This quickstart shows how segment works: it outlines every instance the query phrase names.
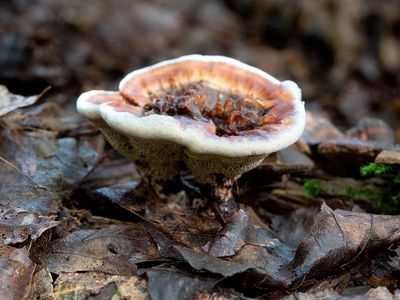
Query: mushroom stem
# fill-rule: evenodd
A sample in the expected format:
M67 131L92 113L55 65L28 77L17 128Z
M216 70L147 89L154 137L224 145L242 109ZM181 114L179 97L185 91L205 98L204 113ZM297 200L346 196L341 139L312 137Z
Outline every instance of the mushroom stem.
M163 198L184 188L184 183L179 182L180 171L187 170L193 175L196 182L201 185L200 192L206 199L222 223L226 223L237 210L232 191L233 184L240 175L257 167L268 154L278 151L294 143L301 135L305 125L305 112L299 87L293 81L280 81L268 74L256 68L227 57L214 56L188 55L134 71L126 76L120 83L118 92L102 91L90 91L81 95L76 103L78 111L99 126L109 143L122 154L135 163L138 169L147 177L152 188L159 197Z
M229 219L235 214L238 209L237 205L234 198L232 191L235 180L231 179L228 179L221 182L215 186L204 186L202 189L204 194L207 198L210 207L215 213L221 224L226 224Z

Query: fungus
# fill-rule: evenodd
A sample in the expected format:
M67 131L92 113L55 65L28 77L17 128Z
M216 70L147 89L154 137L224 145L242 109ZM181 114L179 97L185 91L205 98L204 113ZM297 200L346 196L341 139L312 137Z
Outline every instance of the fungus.
M267 155L293 144L302 134L305 122L305 112L299 87L292 81L279 81L267 73L231 58L216 56L188 55L134 71L126 76L120 83L118 92L102 91L90 91L82 94L77 101L77 108L79 112L97 125L114 148L134 162L142 173L148 177L153 184L177 178L182 168L188 168L209 198L213 199L222 220L228 218L235 207L231 189L234 182L240 175L258 166Z

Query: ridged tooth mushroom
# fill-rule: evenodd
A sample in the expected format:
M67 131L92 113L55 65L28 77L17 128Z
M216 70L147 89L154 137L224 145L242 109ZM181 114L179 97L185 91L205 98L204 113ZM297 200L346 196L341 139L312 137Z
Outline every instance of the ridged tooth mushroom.
M281 82L265 72L231 58L219 56L188 55L134 71L126 76L120 83L119 92L91 91L82 94L76 103L79 113L96 123L112 146L135 163L141 171L156 181L171 179L178 175L183 164L190 170L200 184L216 187L225 186L243 173L255 167L269 154L293 144L302 134L305 123L305 112L300 90L294 81Z

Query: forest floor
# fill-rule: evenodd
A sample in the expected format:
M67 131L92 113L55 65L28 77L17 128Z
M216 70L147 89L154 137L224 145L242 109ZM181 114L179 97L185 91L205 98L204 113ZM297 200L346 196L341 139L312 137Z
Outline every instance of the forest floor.
M77 0L63 1L37 0L33 6L26 0L0 3L0 267L0 293L3 299L181 299L400 299L400 120L400 18L389 6L360 1L334 8L303 0L294 12L284 5L269 1L171 1L99 1L90 6ZM261 68L281 79L293 79L302 88L307 114L306 130L300 140L291 147L268 156L260 166L242 176L237 183L235 195L240 210L223 226L205 204L205 199L182 185L181 191L162 198L149 188L133 164L113 150L105 141L98 128L75 113L75 102L80 93L92 89L116 90L119 80L130 70L188 53L225 54ZM182 179L192 180L190 174L182 171Z

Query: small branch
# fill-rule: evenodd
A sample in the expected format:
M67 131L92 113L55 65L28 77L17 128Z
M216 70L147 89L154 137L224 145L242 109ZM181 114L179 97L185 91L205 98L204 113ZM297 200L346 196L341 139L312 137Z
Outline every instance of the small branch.
M4 162L7 165L11 168L15 170L20 174L31 182L35 187L39 189L43 189L47 191L48 190L47 188L36 183L31 177L27 175L20 169L12 163L7 160L4 158L0 156L0 161Z

